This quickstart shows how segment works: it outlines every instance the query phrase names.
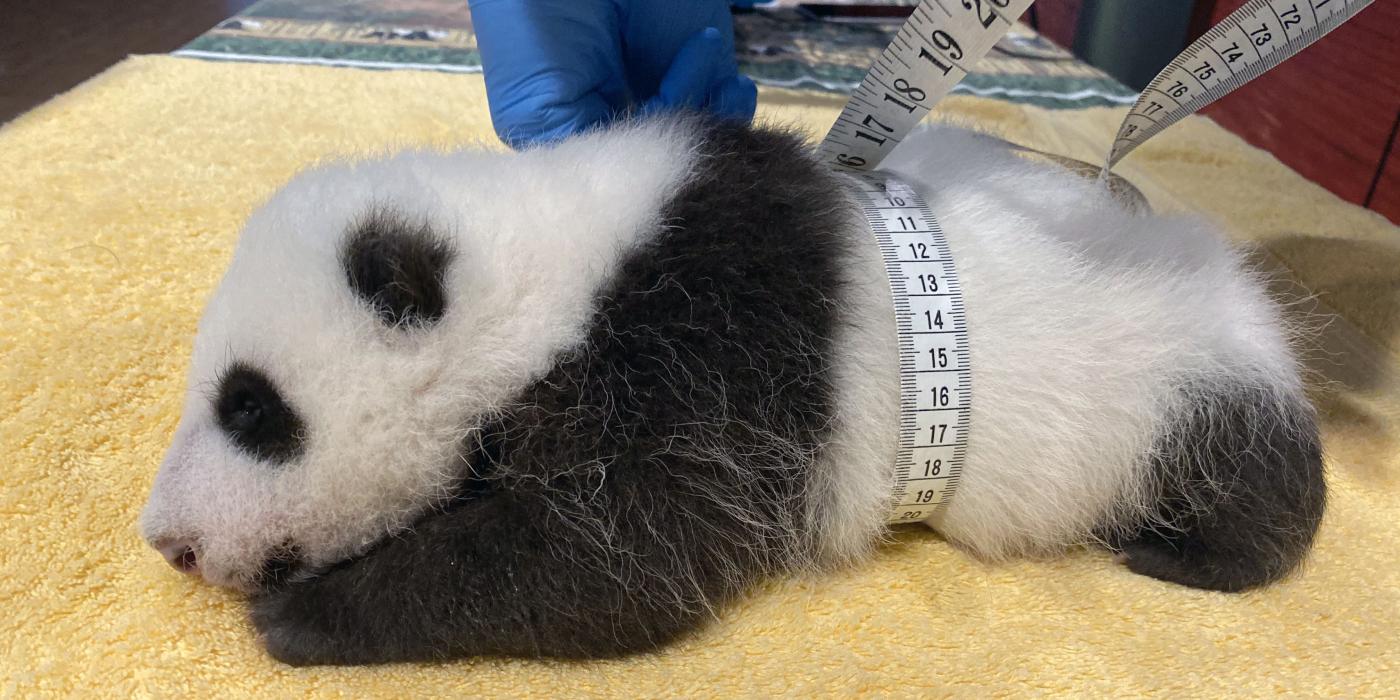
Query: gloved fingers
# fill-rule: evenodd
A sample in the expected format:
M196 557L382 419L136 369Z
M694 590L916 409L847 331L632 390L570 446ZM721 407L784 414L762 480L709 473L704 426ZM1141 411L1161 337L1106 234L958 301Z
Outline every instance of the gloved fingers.
M693 36L683 45L663 78L657 95L646 102L642 109L644 113L664 109L708 109L722 118L750 121L756 108L757 90L752 80L736 73L729 47L717 29L707 28Z
M691 36L681 47L661 81L657 94L644 105L643 112L661 108L699 109L705 106L713 86L725 77L722 73L728 68L725 42L716 28L708 27Z
M757 89L755 83L747 76L741 74L730 77L711 87L709 95L709 109L722 118L744 121L751 121L756 111L757 97Z
M493 123L502 139L515 148L555 140L606 122L625 111L634 100L650 96L641 106L643 113L665 108L711 109L727 117L751 119L755 97L751 81L738 78L728 0L471 0L470 7L481 53Z
M732 12L728 0L613 0L619 7L622 30L622 51L627 73L626 79L634 99L642 100L659 93L661 82L671 69L683 46L694 38L695 33L707 27L715 28L725 46L721 63L729 66L728 76L735 72Z
M471 0L470 9L482 60L492 120L498 134L513 147L560 138L605 121L628 103L628 93L619 37L621 19L612 0Z

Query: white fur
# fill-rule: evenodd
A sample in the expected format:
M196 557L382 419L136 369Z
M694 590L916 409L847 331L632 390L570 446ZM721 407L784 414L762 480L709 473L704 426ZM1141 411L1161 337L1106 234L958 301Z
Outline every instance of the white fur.
M208 304L196 339L184 414L142 520L146 539L196 538L202 574L215 583L243 588L273 547L293 540L313 567L350 557L387 534L397 531L444 495L459 471L451 468L462 438L523 386L547 372L556 353L582 342L595 294L623 255L657 228L658 207L686 176L693 161L693 136L672 123L656 122L629 129L589 135L551 149L515 154L470 151L448 154L410 152L382 160L321 167L298 176L249 219L224 279ZM457 247L446 285L453 309L429 335L384 328L349 289L339 256L346 230L373 205L425 220ZM229 446L214 422L208 394L217 386L217 375L233 360L250 361L266 371L306 422L310 444L294 470L261 464Z

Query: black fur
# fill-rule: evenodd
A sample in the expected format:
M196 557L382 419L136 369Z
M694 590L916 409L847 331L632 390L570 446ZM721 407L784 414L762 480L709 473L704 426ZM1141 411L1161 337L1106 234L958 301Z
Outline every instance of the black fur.
M376 311L383 322L391 326L428 326L440 319L446 310L445 272L452 259L452 248L426 225L415 225L398 213L377 210L355 224L342 253L342 262L350 288Z
M1309 550L1325 508L1325 484L1321 452L1312 412L1302 399L1279 399L1263 389L1239 389L1227 396L1212 395L1207 388L1193 393L1197 409L1189 415L1160 444L1154 468L1162 485L1158 509L1153 518L1159 524L1145 528L1119 544L1131 571L1193 587L1226 591L1242 591L1278 580L1296 568Z
M257 574L257 579L260 585L269 589L283 585L290 580L300 572L302 565L299 549L293 543L287 542L274 549L262 565Z
M595 320L584 349L559 359L554 371L528 389L476 453L477 482L464 497L419 522L404 536L388 538L366 556L254 599L253 618L273 656L292 664L385 662L489 654L600 657L650 649L698 625L709 612L765 574L791 567L810 552L805 520L806 474L827 433L834 394L828 367L840 293L841 229L849 219L840 183L812 158L800 138L788 133L706 121L701 166L670 203L653 245L633 254L598 299Z
M305 426L299 415L284 399L270 379L261 371L247 364L237 363L227 369L221 376L214 403L216 420L231 443L258 459L275 463L289 462L301 453L305 436Z

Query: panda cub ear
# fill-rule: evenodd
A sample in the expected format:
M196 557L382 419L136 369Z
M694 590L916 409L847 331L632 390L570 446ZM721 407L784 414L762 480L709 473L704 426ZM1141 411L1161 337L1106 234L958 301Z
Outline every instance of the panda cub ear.
M445 275L453 257L452 246L425 224L411 222L407 217L390 211L375 210L351 225L342 254L342 262L351 290L372 307L384 323L393 327L410 326L427 327L438 321L446 311Z

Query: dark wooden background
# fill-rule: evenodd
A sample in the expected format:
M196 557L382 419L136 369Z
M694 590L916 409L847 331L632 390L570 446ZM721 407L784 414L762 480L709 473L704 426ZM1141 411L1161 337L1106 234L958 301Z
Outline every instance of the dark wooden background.
M168 52L177 49L229 16L252 4L254 0L0 0L0 124L44 101L71 88L131 54Z

